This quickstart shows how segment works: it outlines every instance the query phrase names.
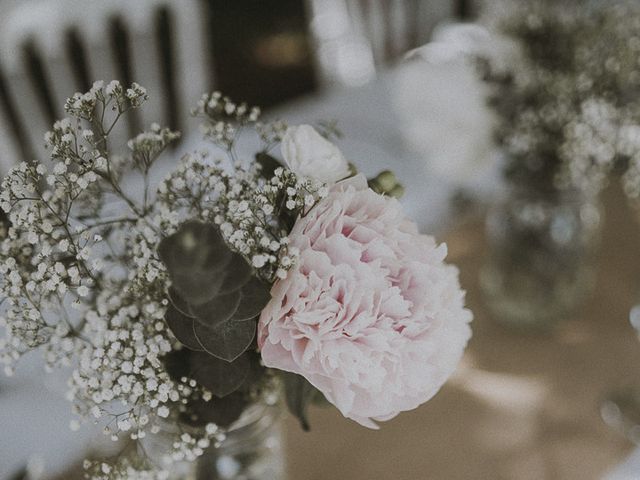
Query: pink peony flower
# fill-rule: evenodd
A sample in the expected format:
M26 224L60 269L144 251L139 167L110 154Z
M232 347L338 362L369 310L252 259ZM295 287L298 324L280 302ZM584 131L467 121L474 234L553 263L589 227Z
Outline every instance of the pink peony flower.
M271 290L272 298L261 314L258 330L258 342L265 366L300 374L323 393L344 415L367 427L378 428L374 421L389 420L402 411L413 409L431 398L455 370L470 336L471 312L464 308L464 291L460 288L457 268L444 263L446 245L436 245L432 237L419 234L415 225L404 216L397 201L379 195L367 188L366 178L359 175L336 184L327 197L319 202L306 217L298 219L290 235L290 245L300 250L299 260L285 278L276 282Z

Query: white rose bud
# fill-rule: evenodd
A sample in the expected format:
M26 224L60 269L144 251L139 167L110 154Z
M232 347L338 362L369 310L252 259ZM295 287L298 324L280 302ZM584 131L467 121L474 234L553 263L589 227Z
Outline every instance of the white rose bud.
M350 175L349 165L338 148L323 137L311 125L301 125L288 128L282 140L281 149L283 157L287 165L296 175L325 183L332 184Z

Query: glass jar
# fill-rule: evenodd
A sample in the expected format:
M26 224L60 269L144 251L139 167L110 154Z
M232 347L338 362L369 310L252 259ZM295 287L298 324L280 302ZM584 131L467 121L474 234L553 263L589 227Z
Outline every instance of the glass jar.
M225 438L218 445L212 445L194 462L176 462L167 468L166 463L163 469L169 471L168 480L285 480L285 464L282 443L282 409L280 403L266 403L262 401L248 407L237 421L227 429ZM185 425L176 426L167 424L163 430L157 434L151 434L145 437L143 445L144 453L154 464L159 465L164 463L161 459L171 449L171 445L180 433L185 431Z
M595 252L599 243L602 213L599 205L593 198L574 190L561 192L542 192L520 188L511 190L488 214L486 224L488 255L480 276L480 283L488 309L495 320L510 326L528 329L541 329L548 328L570 313L588 296L595 282Z

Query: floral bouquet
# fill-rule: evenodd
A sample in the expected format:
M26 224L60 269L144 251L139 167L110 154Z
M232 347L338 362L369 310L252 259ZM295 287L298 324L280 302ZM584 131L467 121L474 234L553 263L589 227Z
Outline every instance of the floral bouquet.
M89 478L174 478L179 465L195 465L225 443L255 404L277 405L281 392L290 410L307 429L306 408L311 401L326 400L348 418L370 428L430 399L454 371L470 336L471 313L465 308L456 268L444 263L447 247L420 233L392 196L402 190L389 171L368 182L328 139L336 133L331 127L287 126L281 121L261 122L259 109L237 104L217 93L203 96L193 114L201 118L204 135L222 156L208 151L184 155L178 166L154 186L151 175L163 167L158 160L180 133L156 125L127 142L127 149L113 152L111 133L128 110L142 106L148 95L137 83L126 89L116 81L105 85L98 81L87 94L75 94L64 106L69 117L56 123L45 139L51 153L51 163L21 163L3 179L0 204L4 213L0 254L0 289L6 338L2 341L0 359L9 375L21 354L41 348L47 367L70 366L69 395L80 418L100 424L114 440L129 439L122 453L109 460L87 461L85 467ZM237 147L240 137L253 134L262 144L257 154L248 156ZM152 453L150 438L172 434L158 455Z

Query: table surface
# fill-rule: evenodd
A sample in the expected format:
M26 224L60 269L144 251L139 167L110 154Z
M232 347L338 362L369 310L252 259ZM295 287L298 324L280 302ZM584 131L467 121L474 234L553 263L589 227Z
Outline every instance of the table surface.
M640 239L639 229L619 190L613 187L605 196L606 217L605 230L599 262L598 282L594 294L584 307L550 334L536 335L511 332L493 323L484 306L476 282L485 249L482 221L473 221L459 226L445 236L450 252L449 259L460 266L462 283L468 291L468 303L474 312L473 336L458 372L432 401L383 425L380 431L370 431L344 419L333 409L315 409L311 414L312 433L302 433L292 419L287 419L286 433L290 480L297 480L407 480L440 479L579 480L600 479L630 452L632 445L604 424L599 415L600 402L611 390L640 381L640 346L628 322L628 313L640 290L640 262L634 261Z

